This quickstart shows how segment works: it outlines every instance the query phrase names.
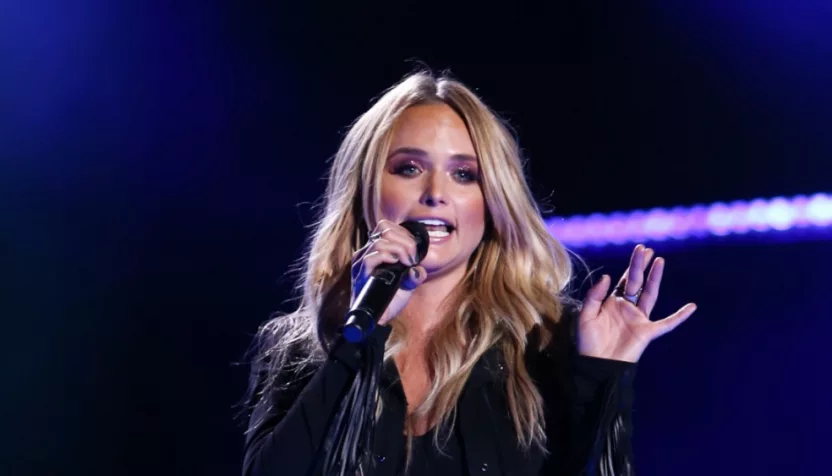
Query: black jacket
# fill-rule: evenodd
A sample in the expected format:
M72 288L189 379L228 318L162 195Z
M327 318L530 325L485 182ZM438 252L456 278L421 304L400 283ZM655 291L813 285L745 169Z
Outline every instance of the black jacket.
M498 348L491 348L478 362L470 375L457 406L457 423L469 475L632 475L631 430L632 385L637 365L632 363L581 356L572 351L557 359L551 351L526 353L526 365L545 402L549 457L536 448L525 454L518 448L504 390L505 371ZM315 371L296 379L288 389L268 394L254 407L249 420L249 430L245 439L244 476L297 475L320 474L321 447L329 419L334 413L363 355L360 347L338 338L333 346L329 359ZM391 392L403 393L394 363L390 362L384 366L380 394L384 401L384 410L376 427L374 450L377 463L375 475L394 475L405 448L404 424L406 409L403 399L391 398ZM374 345L381 355L392 328L382 325L374 331L366 345ZM285 374L280 381L287 382L293 378Z

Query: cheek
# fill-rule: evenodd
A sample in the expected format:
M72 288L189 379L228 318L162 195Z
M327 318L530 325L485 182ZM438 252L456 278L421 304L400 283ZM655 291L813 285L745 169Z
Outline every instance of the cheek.
M471 197L463 203L460 204L459 210L463 211L463 215L461 220L466 230L470 230L470 235L475 235L480 239L485 227L485 204L482 195Z
M393 186L389 184L385 184L382 189L380 206L382 217L392 221L395 221L406 214L408 200L407 195L401 187Z

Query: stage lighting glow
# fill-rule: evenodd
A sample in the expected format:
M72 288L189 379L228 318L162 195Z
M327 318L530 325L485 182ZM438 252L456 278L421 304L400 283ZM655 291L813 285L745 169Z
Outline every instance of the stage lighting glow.
M832 195L819 193L809 197L800 195L792 198L777 197L769 199L756 199L751 201L719 202L708 205L697 205L690 207L658 208L645 211L617 212L607 215L597 213L587 216L559 217L548 219L547 226L552 234L570 248L577 248L656 241L675 240L756 233L772 233L800 229L832 228Z

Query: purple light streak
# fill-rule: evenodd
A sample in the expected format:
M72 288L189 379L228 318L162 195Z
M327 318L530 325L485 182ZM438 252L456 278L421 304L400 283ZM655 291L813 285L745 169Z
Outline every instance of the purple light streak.
M798 229L832 229L832 195L819 193L808 197L803 195L790 198L777 197L770 199L756 199L749 202L739 201L728 203L719 202L709 205L698 205L690 207L658 208L646 211L618 212L607 215L597 213L587 216L560 217L549 219L547 225L552 234L570 248L626 244L653 241L680 240L718 236L782 232Z

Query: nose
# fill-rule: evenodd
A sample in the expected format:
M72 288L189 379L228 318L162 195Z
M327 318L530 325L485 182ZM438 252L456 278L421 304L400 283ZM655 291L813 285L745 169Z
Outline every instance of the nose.
M442 204L446 204L445 186L442 174L434 171L429 176L426 182L421 202L427 206L436 206Z

